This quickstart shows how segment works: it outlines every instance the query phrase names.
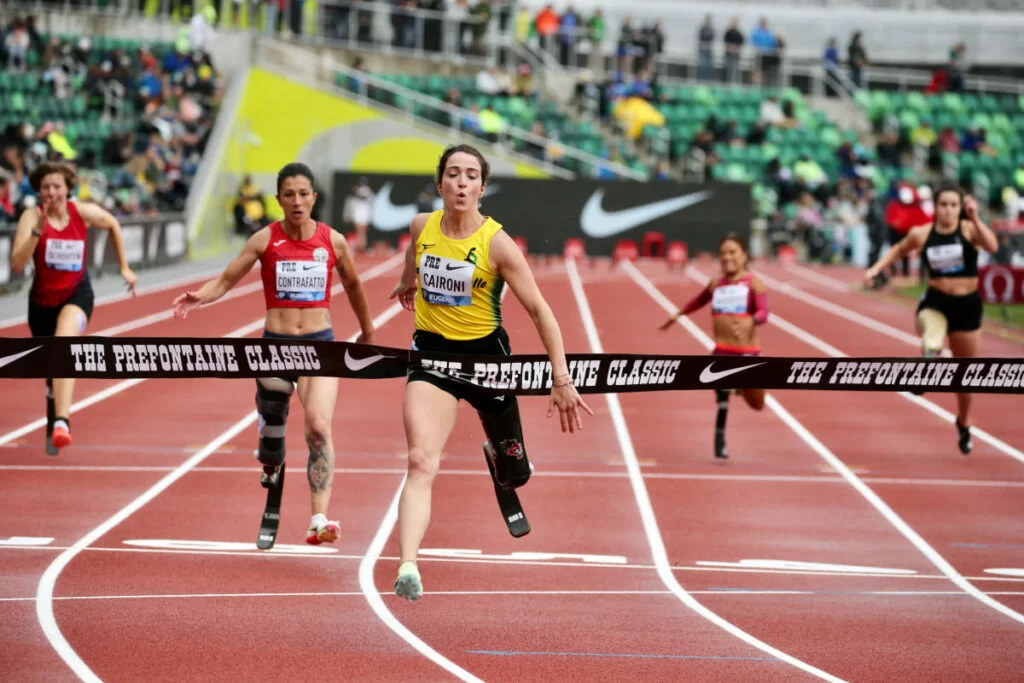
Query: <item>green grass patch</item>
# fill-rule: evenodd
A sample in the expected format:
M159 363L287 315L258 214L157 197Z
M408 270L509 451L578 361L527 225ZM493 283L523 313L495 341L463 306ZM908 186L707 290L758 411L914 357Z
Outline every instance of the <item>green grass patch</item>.
M985 303L984 308L984 320L1001 323L1015 328L1024 330L1024 305L1018 304L1006 305ZM901 295L915 299L919 299L925 293L926 285L922 284L916 284L911 286L899 287L896 291Z

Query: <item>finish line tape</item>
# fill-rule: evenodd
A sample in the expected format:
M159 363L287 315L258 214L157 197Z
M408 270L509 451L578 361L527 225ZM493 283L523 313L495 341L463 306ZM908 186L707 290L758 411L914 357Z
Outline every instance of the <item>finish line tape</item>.
M134 379L235 378L329 376L350 379L384 379L405 377L410 369L421 368L490 393L521 395L548 395L552 386L551 366L546 354L502 356L445 354L335 341L163 337L84 337L0 338L0 379L65 378ZM566 354L573 383L581 394L622 393L674 390L730 389L876 391L893 392L910 391L1024 394L1024 359L988 358L957 359L880 357L833 359L818 358L617 354Z

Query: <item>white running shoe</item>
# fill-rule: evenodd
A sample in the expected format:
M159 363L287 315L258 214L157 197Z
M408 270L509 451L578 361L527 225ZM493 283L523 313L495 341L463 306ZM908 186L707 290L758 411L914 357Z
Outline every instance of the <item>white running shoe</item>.
M420 600L423 591L422 586L421 577L415 562L411 561L406 561L400 565L395 583L395 594L399 597L404 597L411 601Z
M328 520L321 512L312 517L310 526L307 530L306 540L307 544L316 545L323 543L333 543L340 537L340 522Z

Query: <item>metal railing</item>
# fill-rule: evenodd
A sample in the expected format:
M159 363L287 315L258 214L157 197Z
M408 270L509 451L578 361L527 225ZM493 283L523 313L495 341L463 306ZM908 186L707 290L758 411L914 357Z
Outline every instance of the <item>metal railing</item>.
M870 89L874 86L889 86L884 88L902 91L913 90L922 90L932 79L934 71L929 70L866 66L863 71L863 88ZM1024 94L1024 79L1003 78L971 75L969 71L964 76L964 92L980 94L993 93L1013 94L1015 95Z
M332 83L333 88L358 95L364 103L382 106L401 113L413 120L426 123L452 134L477 134L463 130L462 123L476 116L470 109L452 105L444 101L339 63L335 60L331 69L346 76L356 86L345 89ZM624 179L643 181L649 180L648 176L621 164L604 159L572 147L558 139L544 137L505 123L500 130L492 134L483 133L497 151L517 155L521 160L541 165L546 171L563 178L574 178L574 173L557 164L556 160L563 158L573 159L590 172L579 172L579 175L596 175L597 170L605 169ZM519 152L515 149L521 145L524 149L529 146L544 151L543 159ZM438 118L444 113L449 123L444 125L433 119L430 114ZM557 155L551 152L557 148ZM386 92L388 97L381 97Z

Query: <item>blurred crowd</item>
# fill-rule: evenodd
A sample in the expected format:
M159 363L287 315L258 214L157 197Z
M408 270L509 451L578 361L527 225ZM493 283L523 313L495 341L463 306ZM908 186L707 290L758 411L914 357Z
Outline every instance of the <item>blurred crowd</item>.
M197 16L172 45L151 45L135 41L98 39L96 45L89 37L42 36L31 17L19 18L0 28L4 72L0 73L0 179L0 220L12 221L37 202L27 178L32 169L43 161L65 161L77 169L79 180L75 195L101 204L117 215L128 216L181 211L217 114L221 88L207 49L214 38L211 10Z

